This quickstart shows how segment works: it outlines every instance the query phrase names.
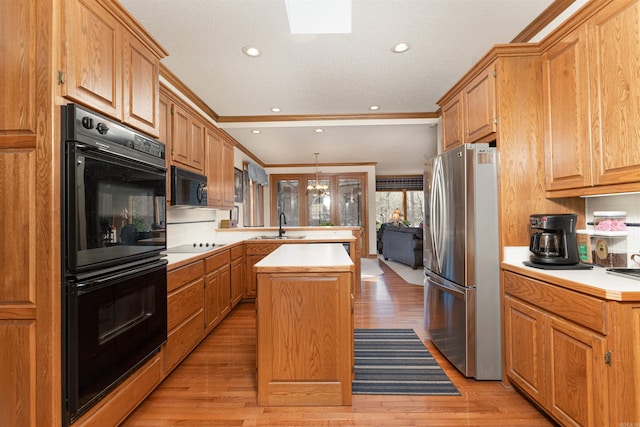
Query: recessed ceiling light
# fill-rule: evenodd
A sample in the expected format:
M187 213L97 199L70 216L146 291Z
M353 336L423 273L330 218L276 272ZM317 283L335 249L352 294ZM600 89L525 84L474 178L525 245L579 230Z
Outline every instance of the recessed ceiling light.
M250 57L256 57L260 55L261 54L259 50L256 47L252 46L246 46L242 48L243 53L246 55Z
M271 108L271 111L275 113L280 112L281 112L281 109L278 107L275 107Z
M261 132L261 131L257 129L253 129L252 131L251 129L251 133L256 134L260 134Z
M316 128L314 131L314 132L319 133L325 132L324 131L324 129L320 128Z
M402 53L407 51L410 47L408 43L404 42L401 42L392 47L392 52L397 53Z
M369 110L374 111L379 110L380 107L377 105L373 105L369 107Z

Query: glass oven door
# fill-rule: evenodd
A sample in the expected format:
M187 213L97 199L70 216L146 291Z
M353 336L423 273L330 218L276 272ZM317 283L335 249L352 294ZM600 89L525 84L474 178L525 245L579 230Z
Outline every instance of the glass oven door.
M152 262L117 270L105 275L78 276L67 282L66 315L66 366L68 414L71 422L105 395L156 352L167 339L167 285L166 260L161 259Z
M166 248L165 218L166 170L119 156L79 142L67 142L66 199L66 217L67 271L78 272L101 268L155 255Z

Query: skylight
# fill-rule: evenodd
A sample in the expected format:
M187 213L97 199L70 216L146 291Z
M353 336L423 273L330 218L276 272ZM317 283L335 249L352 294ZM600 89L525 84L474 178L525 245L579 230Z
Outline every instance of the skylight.
M351 17L352 7L351 0L285 0L290 29L291 34L338 34L351 33Z

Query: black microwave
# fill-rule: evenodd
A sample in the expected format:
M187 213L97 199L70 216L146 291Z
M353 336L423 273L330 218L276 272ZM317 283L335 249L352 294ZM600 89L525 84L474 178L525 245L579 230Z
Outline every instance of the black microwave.
M207 177L175 166L171 166L171 206L207 206Z

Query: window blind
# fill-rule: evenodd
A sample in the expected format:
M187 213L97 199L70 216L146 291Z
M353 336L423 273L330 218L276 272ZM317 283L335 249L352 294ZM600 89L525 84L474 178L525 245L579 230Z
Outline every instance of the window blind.
M415 191L423 191L423 175L411 175L409 176L384 176L376 177L376 191L400 191L404 190Z

